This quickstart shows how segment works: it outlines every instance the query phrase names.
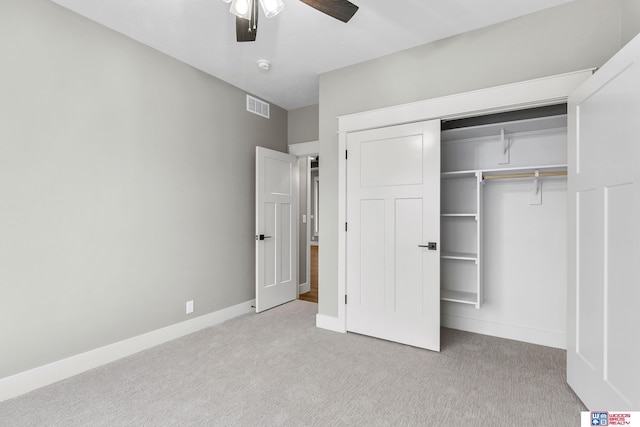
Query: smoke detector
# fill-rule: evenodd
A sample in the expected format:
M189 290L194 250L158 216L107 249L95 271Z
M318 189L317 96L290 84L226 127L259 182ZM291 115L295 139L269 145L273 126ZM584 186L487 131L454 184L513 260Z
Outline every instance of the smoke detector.
M271 66L271 62L265 59L259 59L257 62L258 67L262 70L269 70Z

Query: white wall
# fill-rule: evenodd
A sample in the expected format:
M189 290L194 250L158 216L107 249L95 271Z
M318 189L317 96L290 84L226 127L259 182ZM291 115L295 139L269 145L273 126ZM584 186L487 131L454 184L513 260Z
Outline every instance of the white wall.
M577 0L567 4L485 28L321 75L320 80L320 105L319 118L320 156L322 160L323 188L320 205L323 224L323 255L320 259L320 287L319 314L337 317L339 299L337 283L338 215L338 162L337 117L342 115L530 79L600 66L623 45L622 30L622 9L620 0Z
M254 160L256 144L286 152L287 112L272 105L270 121L244 111L246 93L45 0L1 0L0 11L0 378L254 299L254 259ZM195 314L185 316L185 301L195 299Z

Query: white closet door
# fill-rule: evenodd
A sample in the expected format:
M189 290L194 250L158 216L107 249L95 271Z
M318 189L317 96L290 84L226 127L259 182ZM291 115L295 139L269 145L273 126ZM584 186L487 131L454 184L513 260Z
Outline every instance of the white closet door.
M569 267L567 379L570 385L591 410L640 410L640 348L638 306L640 299L640 278L638 267L640 255L640 39L636 37L569 98Z
M354 133L347 135L348 158L347 163L347 330L371 336L438 351L440 347L440 262L439 258L440 200L440 121L436 120ZM427 245L432 242L437 246L430 250Z

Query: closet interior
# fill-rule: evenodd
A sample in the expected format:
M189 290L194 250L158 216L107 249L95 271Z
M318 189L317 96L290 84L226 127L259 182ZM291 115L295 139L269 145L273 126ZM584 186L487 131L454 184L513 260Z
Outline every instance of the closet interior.
M446 315L479 318L483 320L551 330L563 329L563 320L541 320L528 310L527 304L543 303L547 298L563 298L562 288L566 289L563 260L566 234L558 235L567 226L565 217L567 158L567 128L566 103L477 117L443 121L441 135L441 300L446 302L442 312ZM555 266L544 267L553 255ZM480 309L477 314L469 315L468 308ZM565 310L557 301L551 305ZM487 313L479 314L486 305ZM545 253L548 244L554 247ZM548 280L547 274L553 275L553 280Z

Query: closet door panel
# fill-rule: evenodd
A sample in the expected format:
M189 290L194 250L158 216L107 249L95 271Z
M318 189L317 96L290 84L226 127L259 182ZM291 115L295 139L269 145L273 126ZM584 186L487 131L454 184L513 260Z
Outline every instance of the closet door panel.
M602 336L602 327L600 319L603 315L603 303L602 299L603 293L602 281L603 273L601 261L602 257L602 246L597 244L580 244L577 258L578 290L578 314L580 327L577 338L577 352L584 361L594 369L602 364L602 350L600 340L593 340L594 335ZM595 232L602 224L601 210L598 208L600 195L594 188L578 193L577 219L578 235L586 236L588 232Z
M439 260L440 238L440 124L438 120L352 133L347 136L347 226L346 245L347 257L346 282L347 298L346 315L348 331L438 351L440 347L440 265ZM436 245L432 249L428 246L431 241Z
M568 382L589 409L640 410L640 340L636 339L638 323L636 306L640 298L637 261L640 257L640 200L640 193L638 184L640 156L640 37L636 37L569 98L569 110L573 133L569 139L569 190L576 205L570 206L570 221L579 223L570 239L570 255L574 255L575 263L569 263L569 284L567 374Z

